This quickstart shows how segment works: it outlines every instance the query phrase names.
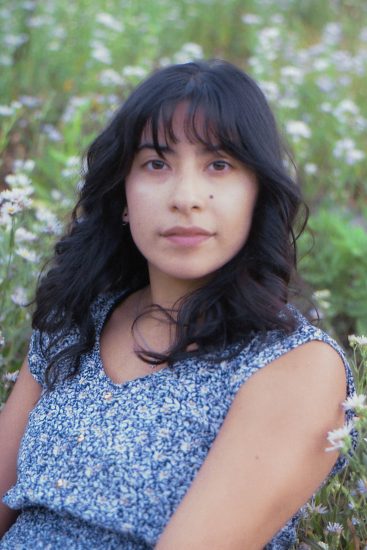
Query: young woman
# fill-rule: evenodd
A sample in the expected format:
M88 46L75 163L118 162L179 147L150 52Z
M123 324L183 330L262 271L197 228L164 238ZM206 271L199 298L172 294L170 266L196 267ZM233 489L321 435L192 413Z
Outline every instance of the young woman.
M299 188L284 169L284 154L271 111L260 89L248 76L227 62L213 61L172 66L156 72L133 92L109 125L90 147L85 182L68 231L57 245L53 265L38 287L29 354L1 417L1 485L3 496L0 549L29 548L74 549L243 550L291 548L301 508L328 478L345 466L346 461L335 452L325 452L327 432L342 426L346 419L340 403L355 391L351 371L340 348L327 334L312 326L288 301L288 285L296 263L294 224L301 201Z

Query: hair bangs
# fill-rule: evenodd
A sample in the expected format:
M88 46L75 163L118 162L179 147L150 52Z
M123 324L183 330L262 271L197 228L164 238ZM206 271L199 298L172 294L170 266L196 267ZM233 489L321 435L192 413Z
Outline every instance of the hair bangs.
M199 143L209 150L223 150L243 161L243 146L239 149L238 144L243 142L236 122L235 113L228 112L221 104L220 96L216 94L208 94L196 87L188 96L183 95L174 99L162 101L151 114L144 127L141 135L148 134L158 155L164 157L164 148L179 141L174 130L174 121L177 110L181 105L187 106L184 120L184 134L190 143Z

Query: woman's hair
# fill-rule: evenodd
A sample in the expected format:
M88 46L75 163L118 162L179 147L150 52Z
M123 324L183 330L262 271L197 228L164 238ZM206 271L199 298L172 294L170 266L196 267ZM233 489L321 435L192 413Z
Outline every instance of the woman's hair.
M138 290L149 284L147 262L134 243L129 230L122 226L122 213L126 203L124 183L132 165L143 130L148 127L152 131L153 142L160 155L158 132L163 129L167 142L174 142L173 117L177 106L185 102L188 106L185 124L185 133L190 141L218 146L255 172L259 186L259 192L248 239L240 251L225 265L215 272L208 284L185 297L180 303L176 324L176 340L166 354L160 354L142 350L141 357L148 362L172 364L188 355L210 354L218 349L223 355L232 343L244 342L252 333L278 329L290 332L296 327L292 312L286 307L290 277L296 265L295 235L292 228L302 201L299 188L285 169L286 155L273 115L261 90L249 76L228 62L213 60L174 65L159 70L137 87L88 150L85 180L68 229L56 246L51 268L40 281L37 291L33 327L52 336L48 352L50 358L46 378L51 388L57 376L57 367L66 360L70 366L68 375L72 376L78 371L81 354L90 350L96 340L90 306L99 294L111 291ZM77 342L52 355L52 346L76 327L79 337Z

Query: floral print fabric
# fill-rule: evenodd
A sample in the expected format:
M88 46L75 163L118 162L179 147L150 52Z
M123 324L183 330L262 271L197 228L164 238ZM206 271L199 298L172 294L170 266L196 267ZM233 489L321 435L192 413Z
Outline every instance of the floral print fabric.
M96 341L93 350L82 357L80 372L73 379L60 382L52 392L43 391L40 399L31 413L18 455L18 480L3 498L8 507L21 510L20 516L0 542L1 550L50 548L54 550L75 549L112 549L140 550L153 548L204 461L238 390L256 371L295 347L312 340L322 340L335 348L343 359L347 376L347 397L355 392L352 373L339 346L325 333L311 325L294 309L298 322L298 328L290 335L275 331L269 332L265 341L256 336L231 359L217 363L203 359L188 359L166 368L121 384L114 383L105 373L100 357L99 338L107 317L122 297L121 293L100 296L91 307L96 326ZM47 360L42 351L48 338L34 331L29 348L29 367L36 380L43 385ZM266 550L288 548L294 543L296 525L301 513L301 509L266 546ZM329 476L334 474L345 466L347 459L340 457ZM58 346L67 346L78 337L72 331ZM350 411L346 413L346 420L354 414Z

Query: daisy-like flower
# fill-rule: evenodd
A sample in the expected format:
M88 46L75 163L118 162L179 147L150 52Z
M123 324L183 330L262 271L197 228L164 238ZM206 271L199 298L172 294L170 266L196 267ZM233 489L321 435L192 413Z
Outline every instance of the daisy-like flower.
M292 136L293 138L297 140L301 138L305 138L306 139L311 137L311 132L310 128L307 124L300 120L290 120L286 125L286 132Z
M367 336L363 335L359 336L353 335L349 335L348 338L349 343L352 347L355 345L363 346L367 346Z
M327 439L331 444L331 446L324 449L326 452L330 452L342 449L346 447L350 441L351 436L349 435L354 427L354 423L351 421L349 421L341 428L333 430L328 432Z
M5 373L2 378L4 382L6 382L15 383L17 379L19 372L19 370L18 370L14 372Z
M310 503L307 503L307 508L310 513L313 513L322 515L328 512L328 508L325 506L321 504L315 505L314 501Z
M26 290L22 287L17 287L11 295L11 299L13 303L19 306L24 307L28 302Z
M343 407L345 411L355 409L357 413L359 411L367 409L367 405L366 400L367 399L366 395L360 394L354 394L346 399L342 404Z
M119 21L109 13L101 12L96 15L96 21L107 28L116 32L121 32L125 29L124 28L121 22Z
M23 227L18 227L15 233L15 238L17 242L31 242L37 239L37 236L33 233L27 230Z
M31 262L29 263L33 263L38 262L39 258L35 251L31 250L28 249L24 247L21 247L16 250L16 254L18 255L27 261Z
M326 529L328 532L333 533L340 535L341 534L343 530L343 526L339 523L338 522L332 523L333 522L328 522Z

